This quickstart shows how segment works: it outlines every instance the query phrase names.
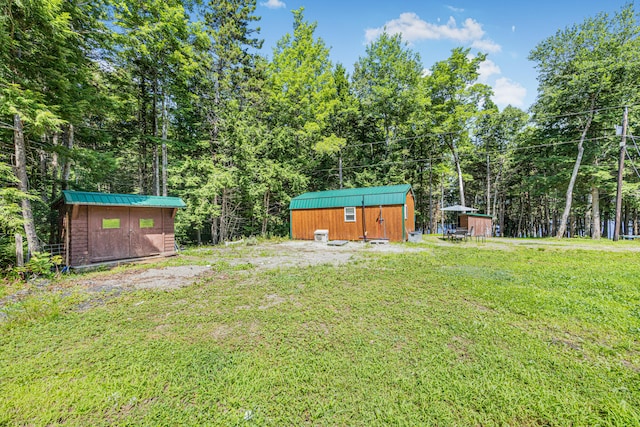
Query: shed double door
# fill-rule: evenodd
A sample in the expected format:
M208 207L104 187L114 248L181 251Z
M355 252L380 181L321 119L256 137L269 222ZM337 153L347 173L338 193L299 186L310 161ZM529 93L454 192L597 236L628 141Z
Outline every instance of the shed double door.
M90 257L92 262L112 260L146 256L162 253L164 244L162 216L162 209L146 208L111 207L95 207L91 206L89 214L89 237Z

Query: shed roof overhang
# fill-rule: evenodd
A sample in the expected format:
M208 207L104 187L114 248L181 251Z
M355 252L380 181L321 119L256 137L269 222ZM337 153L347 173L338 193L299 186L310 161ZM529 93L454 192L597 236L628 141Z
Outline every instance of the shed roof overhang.
M290 203L290 210L305 209L313 209L343 207L360 206L372 206L401 205L405 204L407 192L413 192L410 184L402 184L401 185L370 187L334 190L306 193L293 198Z
M140 207L173 208L185 208L186 204L178 197L172 197L126 194L104 193L64 190L61 200L66 204L73 205L113 206Z

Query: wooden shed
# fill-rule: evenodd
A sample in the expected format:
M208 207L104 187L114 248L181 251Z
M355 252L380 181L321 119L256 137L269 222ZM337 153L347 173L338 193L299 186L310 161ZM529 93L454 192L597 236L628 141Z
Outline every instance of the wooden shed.
M387 239L391 241L405 241L409 232L414 231L415 225L414 211L415 207L415 199L410 184L399 185L345 189L306 193L292 199L290 205L290 235L291 239L313 240L315 230L328 230L328 239L335 240Z
M61 239L64 244L64 255L67 267L79 267L104 262L160 255L166 256L175 254L174 218L178 208L187 207L179 197L167 197L140 195L85 192L65 190L59 202Z
M463 213L458 216L459 227L467 228L473 236L477 236L492 237L492 216L490 215L470 213ZM474 230L471 232L472 228Z

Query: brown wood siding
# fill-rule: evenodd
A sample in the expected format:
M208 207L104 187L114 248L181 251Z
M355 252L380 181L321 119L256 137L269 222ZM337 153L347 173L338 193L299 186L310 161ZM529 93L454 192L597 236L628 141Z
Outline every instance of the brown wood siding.
M88 235L88 239L90 259L93 262L98 262L119 259L124 259L133 256L131 249L131 227L130 210L128 207L112 206L89 206ZM121 222L118 228L103 228L103 219L117 219Z
M69 265L73 267L88 265L94 262L149 256L154 254L169 255L175 254L174 209L170 208L142 208L110 207L79 205L72 206L68 205L62 211L68 215L69 249ZM104 236L105 230L101 230L102 219L106 217L110 218L120 215L122 236L117 242ZM139 218L154 218L154 227L147 229L139 229ZM130 231L133 235L140 234L138 241L132 240L129 235ZM125 254L122 249L131 245L132 249ZM113 247L113 254L108 248Z
M344 222L344 208L304 209L291 211L291 230L293 239L308 240L313 240L315 230L322 229L329 230L329 240L361 240L363 235L362 206L356 206L356 222ZM407 201L407 221L403 218L403 205L381 206L371 206L365 207L365 222L367 234L367 239L373 239L386 238L392 241L402 241L406 239L406 233L413 230L415 225L414 218L414 206L413 197L408 192ZM405 234L403 237L403 220L405 225Z
M175 254L175 244L174 221L174 209L163 209L163 224L164 246L164 254Z
M69 206L70 230L69 236L70 265L75 266L89 264L88 222L88 206L75 206L76 211L74 212L73 206Z

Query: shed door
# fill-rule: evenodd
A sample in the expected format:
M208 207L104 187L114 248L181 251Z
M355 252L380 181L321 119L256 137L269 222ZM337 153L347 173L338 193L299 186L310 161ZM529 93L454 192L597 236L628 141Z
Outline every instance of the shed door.
M147 256L162 253L164 249L164 245L162 209L154 208L130 208L131 252L131 257Z
M130 229L129 212L129 208L125 207L99 207L89 206L89 248L90 256L92 261L103 261L115 259L128 258L130 254L129 229Z

